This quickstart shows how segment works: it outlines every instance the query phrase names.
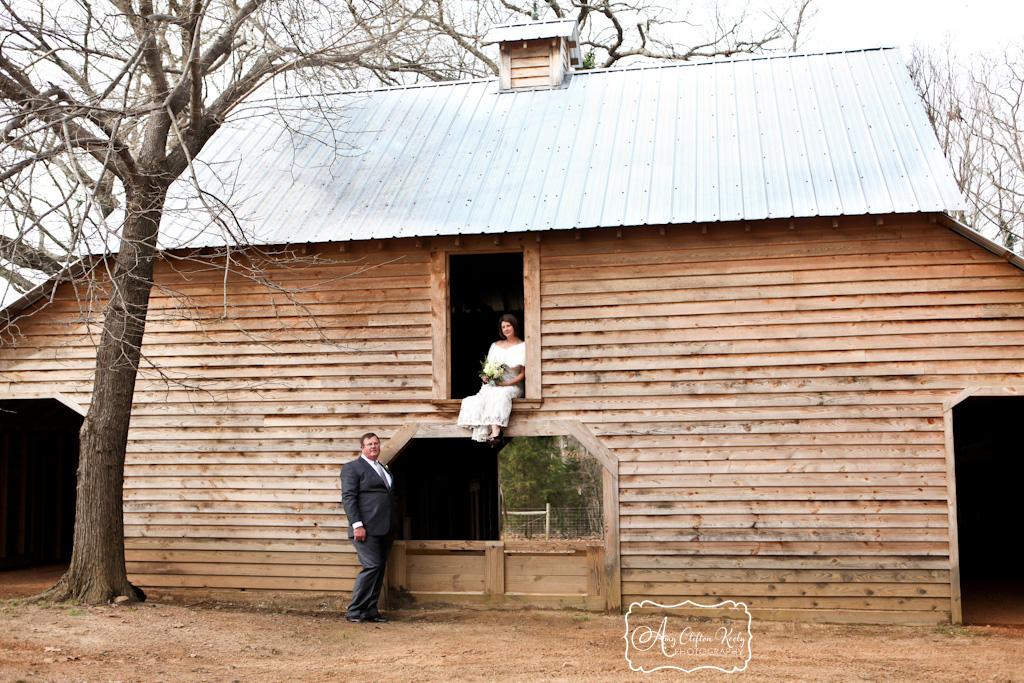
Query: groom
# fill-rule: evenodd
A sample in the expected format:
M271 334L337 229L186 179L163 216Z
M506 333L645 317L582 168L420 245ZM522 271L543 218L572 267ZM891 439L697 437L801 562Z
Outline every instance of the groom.
M341 472L342 500L349 525L348 537L353 539L359 561L363 568L356 578L352 600L347 612L347 621L383 623L389 621L380 615L377 605L385 575L386 564L398 526L396 502L390 473L377 461L380 454L380 440L374 433L366 433L361 438L361 456L344 465Z

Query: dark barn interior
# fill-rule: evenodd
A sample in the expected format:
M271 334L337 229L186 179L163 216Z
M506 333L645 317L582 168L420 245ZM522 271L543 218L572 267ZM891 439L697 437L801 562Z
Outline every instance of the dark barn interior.
M1024 397L969 397L953 409L953 419L959 555L964 623L1024 623L1024 568L1017 553L1020 542L1014 524L1021 510L1017 499L1024 479L1024 453L1018 420L1024 415Z
M463 398L476 393L480 387L480 363L485 357L492 342L499 340L499 316L508 313L515 315L523 326L524 299L523 276L523 254L517 253L451 255L449 266L449 281L451 314L450 347L451 357L451 398ZM524 332L520 328L518 335L522 339Z
M467 438L439 438L435 439L414 439L390 465L396 476L396 491L399 502L399 518L404 521L403 539L408 540L500 540L500 518L497 450L491 446L475 442Z
M53 399L0 400L0 571L66 562L70 559L73 535L78 457L78 432L83 420L81 415Z

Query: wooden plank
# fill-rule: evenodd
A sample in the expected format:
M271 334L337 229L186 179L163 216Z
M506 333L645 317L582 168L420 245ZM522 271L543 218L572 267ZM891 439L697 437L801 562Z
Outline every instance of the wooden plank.
M386 440L385 444L381 451L379 458L383 464L387 464L400 454L416 435L419 429L419 423L410 423L405 425Z
M640 516L623 511L621 525L623 534L637 530L650 532L656 529L684 530L691 529L829 529L842 528L847 529L918 528L925 527L945 530L949 519L943 514L840 514L836 515L820 514L799 515L773 512L768 514L728 514L664 515Z
M639 502L621 503L623 519L636 515L648 518L659 515L691 515L711 517L717 515L753 515L758 516L773 515L828 515L832 516L849 515L904 516L925 515L931 518L946 516L946 503L944 497L936 500L822 500L818 501L802 500L690 500L684 499L660 502Z
M749 610L753 618L760 621L796 621L814 623L857 624L919 626L934 626L948 621L949 613L941 611L835 609L796 608L757 608ZM690 608L679 608L672 612L692 617L703 617L718 618L722 615L720 609L705 610ZM643 596L631 596L636 604L647 598Z
M536 244L524 247L523 256L524 320L526 348L526 376L525 397L529 399L542 399L542 376L541 351L543 347L542 330L540 249Z
M807 569L785 568L770 569L754 568L700 568L696 567L656 568L637 568L623 566L623 580L633 582L743 584L776 584L783 583L812 584L821 586L835 584L933 584L948 585L949 572L944 570L930 570L826 569ZM644 564L644 559L630 558L630 564Z
M652 544L661 543L677 543L699 541L703 543L728 542L766 542L779 543L802 542L844 543L876 542L882 544L897 542L946 542L949 532L944 528L846 528L810 529L781 528L757 529L702 527L698 529L636 529L624 530L621 537L623 542Z
M505 593L505 561L504 544L500 541L489 541L486 546L485 555L486 570L485 581L485 592L489 595L500 595Z
M536 77L541 77L545 79L545 84L550 84L549 78L550 70L550 66L546 64L542 66L531 66L524 62L528 60L521 60L513 57L512 64L512 78L514 84L524 82L524 79L532 79Z
M660 279L666 277L718 275L729 278L754 273L803 273L809 271L851 269L950 266L977 266L998 267L1003 274L1008 273L1005 262L991 254L983 254L975 250L965 249L953 239L924 240L930 244L919 251L899 240L888 240L893 250L887 253L874 253L878 243L863 249L864 242L832 243L833 253L805 256L762 257L749 251L742 253L742 247L734 250L730 259L727 254L715 253L714 258L706 258L706 254L678 248L661 238L664 248L658 252L614 252L595 255L599 259L612 257L616 263L592 263L589 258L570 267L556 267L556 258L545 258L544 263L545 282L552 283L643 278ZM564 263L566 257L558 257Z
M834 610L902 610L943 613L943 618L948 618L949 610L949 598L935 597L914 598L910 597L822 597L755 596L739 593L728 596L729 599L745 603L750 610L761 609L807 609L814 608ZM654 595L639 593L624 593L624 601L638 601L646 599L665 601L672 604L688 600L704 605L715 604L720 598L696 594L680 595Z
M551 609L577 609L595 611L605 610L603 599L582 595L552 595L517 593L518 594L507 593L501 596L489 596L480 591L475 593L469 592L437 592L415 591L409 593L416 602L421 601L426 604L466 605L503 608L537 607Z
M582 578L587 575L586 553L577 555L537 555L507 554L505 558L505 565L506 577L539 576L562 576Z
M230 539L204 538L190 538L186 539L129 537L125 539L125 550L151 551L177 550L194 550L211 552L231 551L240 552L244 551L261 552L306 552L351 554L354 558L355 550L351 542L346 539L340 542L303 539L290 540Z
M932 501L945 499L946 487L942 485L933 487L913 487L831 486L824 490L814 487L770 487L766 486L746 487L721 486L696 489L686 488L669 488L624 490L619 494L622 502L676 501L680 500L701 501L751 501L796 500L813 501L846 500L895 500Z
M855 319L867 319L873 315L873 309L891 310L912 307L982 306L986 304L1021 304L1024 300L1024 293L1017 288L1007 286L1004 290L995 289L995 283L989 282L990 289L925 292L861 293L829 296L825 293L811 297L795 297L792 292L777 292L782 296L758 298L755 291L747 292L749 299L726 299L727 294L721 292L722 300L702 299L695 295L691 300L667 302L660 298L650 303L633 302L627 305L623 302L614 301L583 306L573 297L564 299L559 306L548 306L546 299L543 311L544 321L636 317L681 316L720 314L723 308L735 314L810 311L844 310L847 317L851 309L857 311Z
M323 567L360 567L356 553L338 552L275 551L196 550L158 549L129 548L125 550L126 561L144 563L176 563L242 565L254 564L283 565L315 565Z
M387 565L387 578L389 587L395 589L404 591L408 589L408 566L407 549L405 543L400 541L395 541L390 554Z
M543 575L534 575L510 573L506 576L505 587L506 592L512 594L525 594L538 595L542 594L557 595L586 595L588 583L585 576Z
M500 46L500 51L499 86L501 90L509 90L511 87L511 59L512 51L506 46Z
M152 587L179 588L213 588L258 589L280 591L352 591L353 579L304 578L298 577L252 577L248 576L190 575L129 574L128 578L134 584L148 589Z
M621 559L621 551L619 525L620 521L619 506L620 497L618 483L618 473L604 469L602 482L604 487L602 492L604 517L605 557L605 567L604 584L606 588L606 609L615 612L620 612L622 608L622 597L620 573Z
M963 619L959 550L957 512L956 479L956 464L953 427L953 409L949 408L943 416L947 479L947 504L949 555L950 571L951 618L952 624L963 624Z
M832 582L823 584L786 582L772 583L722 583L633 581L623 580L623 592L632 594L704 596L730 599L734 595L769 597L846 597L913 598L936 598L945 600L949 598L949 584L935 583L918 584L910 582L888 583L858 583Z
M432 360L432 373L431 396L436 399L446 399L450 397L450 349L448 343L450 335L449 304L448 256L447 252L433 251L430 255L430 281L431 297L430 301Z
M548 55L543 52L534 56L523 56L517 51L512 54L511 59L513 68L542 67L546 67L551 63Z
M333 566L329 565L255 564L225 563L221 564L206 562L201 563L128 561L126 565L128 574L143 575L174 575L191 576L195 575L218 576L247 576L260 577L345 579L353 581L362 568L358 565Z
M933 557L914 555L881 555L805 556L715 555L674 555L638 554L623 556L623 567L631 569L663 569L688 571L695 570L721 570L735 569L745 571L756 569L766 569L784 572L799 570L822 570L852 572L863 570L882 571L933 570L948 573L948 558L944 556Z
M586 589L587 595L593 597L606 595L607 591L605 564L605 548L602 546L595 545L587 547L587 587Z
M631 542L623 540L621 546L623 555L661 554L666 555L749 555L758 554L824 556L910 555L948 557L949 547L947 542L905 542L889 541L885 542L869 541L853 542L777 541L681 541Z
M700 460L679 460L677 465L664 461L639 461L622 463L619 470L622 477L635 476L688 475L779 473L828 473L851 472L863 473L884 472L946 472L944 459L924 457L919 455L902 458L859 458L851 460L841 456L833 458L805 458L795 461L788 459L775 459L734 461L730 459Z

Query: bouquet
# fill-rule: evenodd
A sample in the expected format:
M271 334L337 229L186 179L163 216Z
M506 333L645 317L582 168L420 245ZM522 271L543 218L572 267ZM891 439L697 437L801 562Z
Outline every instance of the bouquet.
M501 379L507 369L505 365L492 360L486 360L481 361L481 374L486 377L489 384L494 385L496 381Z

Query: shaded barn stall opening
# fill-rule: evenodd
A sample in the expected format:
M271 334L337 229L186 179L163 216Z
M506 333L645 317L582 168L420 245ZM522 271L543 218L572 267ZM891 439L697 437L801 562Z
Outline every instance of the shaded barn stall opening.
M84 417L54 399L27 399L23 400L0 400L0 571L69 562L71 554L73 536L78 458L79 452L78 433Z
M480 361L484 359L491 344L499 339L499 318L506 313L517 316L521 327L525 326L524 315L523 252L509 253L451 255L449 263L451 322L451 398L463 398L476 393L480 387ZM520 329L517 336L524 339L524 330Z
M406 540L437 540L470 541L498 540L500 536L500 519L497 450L489 445L475 442L467 438L442 438L438 439L414 439L389 466L395 474L402 533L397 537Z
M396 541L389 559L387 586L402 600L443 600L447 602L574 607L584 609L607 609L612 582L607 578L606 539L501 539L499 455L502 448L475 442L466 437L415 437L398 448L397 455L387 460L396 480L400 516L404 521L403 533Z
M1020 421L1024 413L1024 397L992 397L977 396L968 398L953 408L953 420L959 559L964 622L976 624L1024 624L1024 569L1018 550L1020 543L1016 528L1020 512L1020 495L1024 474L1024 446L1021 442Z

